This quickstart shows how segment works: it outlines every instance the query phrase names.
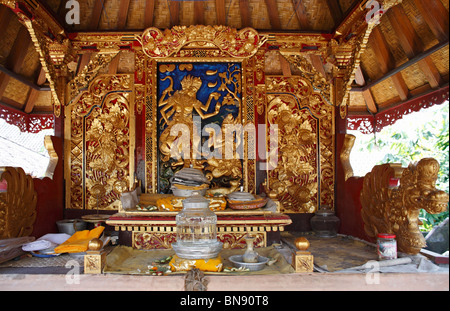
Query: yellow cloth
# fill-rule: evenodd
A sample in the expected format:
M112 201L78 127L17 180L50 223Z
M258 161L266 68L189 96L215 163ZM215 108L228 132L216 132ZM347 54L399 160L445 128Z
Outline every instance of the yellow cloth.
M99 238L104 230L104 226L99 226L91 230L87 230L79 231L75 232L70 238L63 243L58 246L54 249L55 253L74 253L83 252L87 251L89 242L90 241L95 238Z
M186 259L180 258L175 254L172 259L169 263L172 271L187 271L193 269L191 268L196 268L202 271L215 272L219 272L223 269L223 264L220 255L218 257L210 259Z

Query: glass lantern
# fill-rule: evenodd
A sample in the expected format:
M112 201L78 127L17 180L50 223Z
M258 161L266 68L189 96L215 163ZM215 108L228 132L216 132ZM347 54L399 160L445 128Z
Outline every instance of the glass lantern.
M196 192L194 194L183 201L183 209L176 215L177 237L177 242L172 244L174 250L178 257L186 259L208 259L217 257L224 244L217 240L217 216L209 207L209 201Z

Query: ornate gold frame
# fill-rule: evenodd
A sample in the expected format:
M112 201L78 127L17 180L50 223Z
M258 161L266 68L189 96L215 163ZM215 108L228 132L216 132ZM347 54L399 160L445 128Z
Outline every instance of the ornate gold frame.
M248 28L239 31L223 26L197 26L185 27L181 26L163 32L153 28L147 29L142 36L135 36L142 45L142 50L136 53L137 76L143 78L136 86L145 97L145 118L146 122L145 137L145 170L145 192L156 193L158 188L157 183L157 155L158 151L157 140L157 94L156 90L157 68L158 62L240 62L242 66L242 102L241 121L243 126L250 123L255 125L256 119L255 107L262 104L254 99L263 98L263 89L258 85L264 82L264 57L257 51L268 39L264 36L260 36L254 29ZM244 142L243 178L245 191L256 193L256 160L248 158L249 148L248 136ZM180 43L174 44L174 48L157 54L153 53L155 46L160 49L170 43L175 42L180 39ZM152 41L146 40L150 33L155 33L157 38ZM144 106L144 102L137 100L137 107ZM249 34L247 42L245 42L244 34ZM227 40L227 38L235 38L236 40ZM222 34L218 37L214 37L218 33ZM241 45L246 46L246 49L242 49ZM254 72L259 79L255 79Z
M66 207L70 209L117 209L121 206L120 194L134 188L134 182L135 159L134 155L135 145L134 83L132 75L118 74L116 75L100 75L91 82L87 91L82 92L65 110L65 155Z

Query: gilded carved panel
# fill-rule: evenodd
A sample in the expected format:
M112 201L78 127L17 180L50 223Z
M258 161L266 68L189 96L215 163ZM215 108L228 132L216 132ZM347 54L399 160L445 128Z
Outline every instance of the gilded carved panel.
M266 77L267 99L266 121L267 127L267 178L264 184L266 191L270 196L278 199L282 204L281 212L290 213L313 213L322 205L334 206L334 141L333 137L334 109L312 86L308 80L298 77ZM278 145L274 146L269 136L278 134Z
M130 191L134 184L134 156L135 142L134 99L132 75L102 75L93 80L86 92L82 93L75 102L66 109L65 137L70 143L66 144L66 151L68 155L65 159L66 170L66 200L67 208L76 209L99 209L103 210L116 209L120 206L120 197L122 192Z
M181 116L176 111L183 105L190 111L189 115L198 116L201 124L216 124L223 135L225 125L256 125L256 105L262 106L257 109L261 115L264 104L264 80L264 52L256 51L264 40L247 37L250 50L241 51L239 55L230 52L234 47L216 47L217 41L208 42L208 31L214 28L201 29L206 31L204 42L199 39L199 34L195 35L195 40L181 44L187 49L176 49L164 59L151 54L144 62L146 85L145 96L145 112L146 128L145 135L146 169L145 192L160 192L168 187L168 180L175 170L191 164L203 169L206 175L212 180L215 187L231 190L237 189L241 183L245 190L256 193L256 138L246 133L240 143L243 149L243 158L233 159L226 159L222 151L222 159L214 156L207 159L200 154L200 161L180 161L170 155L170 146L174 137L169 136L169 130L177 123L175 119ZM192 145L203 145L216 141L210 130L200 141L190 140ZM194 122L188 122L189 129L194 133ZM192 96L190 100L178 100L183 96ZM184 124L189 119L185 117L181 118ZM143 51L146 52L147 44L143 44ZM180 75L174 75L170 72L184 73ZM220 146L220 140L212 150ZM189 95L188 88L195 90ZM252 32L246 31L246 36ZM197 69L204 66L204 70ZM194 156L190 150L190 157ZM224 135L221 143L225 141ZM236 137L234 144L238 143Z

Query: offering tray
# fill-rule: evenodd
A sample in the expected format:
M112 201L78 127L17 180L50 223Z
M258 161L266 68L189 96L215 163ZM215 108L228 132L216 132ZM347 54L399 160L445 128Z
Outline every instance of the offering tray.
M229 257L229 260L238 268L242 267L250 270L251 271L258 271L263 269L268 261L269 261L269 258L258 255L258 262L256 263L247 263L243 261L243 255L234 255Z
M268 198L264 198L257 196L256 196L254 200L242 200L244 201L232 200L228 199L228 205L231 209L236 210L251 210L258 209L263 207L267 204L268 200Z

